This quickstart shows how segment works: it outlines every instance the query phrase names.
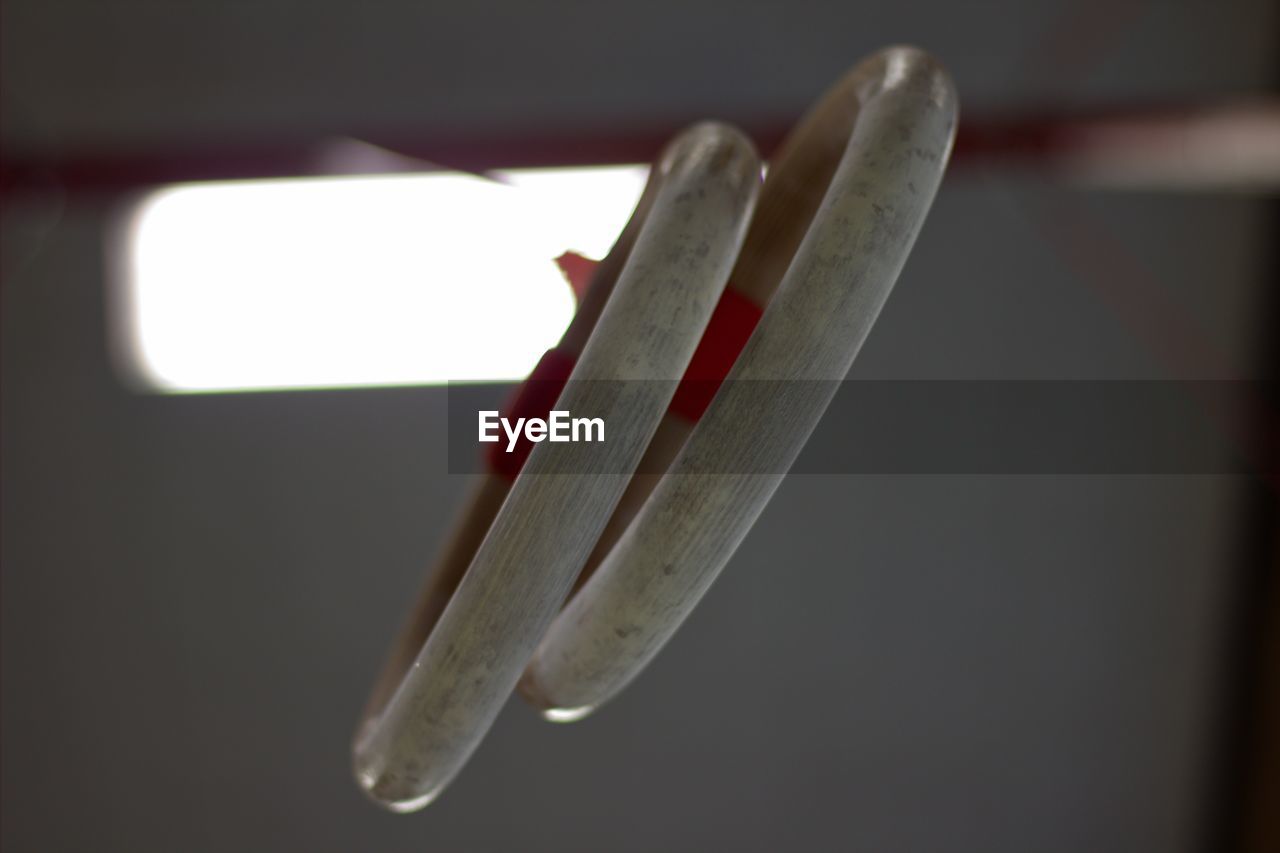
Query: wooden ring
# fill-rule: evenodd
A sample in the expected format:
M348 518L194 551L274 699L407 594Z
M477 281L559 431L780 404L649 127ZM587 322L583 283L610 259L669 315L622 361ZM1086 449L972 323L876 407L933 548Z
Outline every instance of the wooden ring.
M756 217L733 276L734 285L765 294L782 277L760 321L719 392L634 520L543 638L520 684L521 693L554 720L577 720L617 693L647 665L690 613L750 530L823 414L883 306L919 232L942 177L954 136L958 108L949 75L927 53L897 46L872 55L835 86L797 128L769 173Z
M397 812L424 807L450 782L477 746L515 686L528 659L564 601L617 504L669 404L671 395L695 348L738 254L759 186L760 162L752 145L740 132L720 124L701 124L681 134L665 151L641 206L641 217L612 293L606 297L557 408L603 417L612 430L601 450L599 472L565 474L565 445L539 443L504 501L435 625L422 623L433 615L419 607L407 635L426 637L410 661L397 650L357 732L352 752L358 784L377 802Z

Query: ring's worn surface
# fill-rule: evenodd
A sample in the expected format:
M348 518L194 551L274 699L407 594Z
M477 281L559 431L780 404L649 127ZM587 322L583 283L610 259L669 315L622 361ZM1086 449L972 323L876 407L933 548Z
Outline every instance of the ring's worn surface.
M416 810L434 798L462 767L511 693L531 653L565 599L616 505L665 411L724 286L739 249L759 185L760 162L749 140L724 125L702 124L678 136L661 159L636 239L559 401L558 408L600 414L611 426L610 440L601 447L600 473L562 474L561 445L544 443L534 449L434 627L422 624L423 610L415 612L410 634L427 638L412 659L398 650L362 722L354 744L354 767L359 784L377 801L396 811Z
M926 54L911 48L889 48L861 63L823 98L792 135L770 172L733 281L765 292L781 277L763 316L719 392L647 502L597 570L552 625L522 679L521 692L554 719L579 718L620 690L648 663L688 615L747 534L817 424L885 303L929 210L952 145L957 112L955 92L947 73Z
M912 48L894 46L863 61L825 95L788 138L759 190L760 161L744 136L719 124L698 125L677 138L660 159L630 224L596 272L575 321L547 363L569 378L554 408L603 416L611 429L597 466L567 474L561 444L538 443L524 464L491 473L474 493L378 682L354 743L356 778L375 800L398 812L419 808L434 798L464 765L515 686L550 719L576 720L614 695L639 673L679 627L742 542L822 416L879 314L917 237L943 174L954 137L957 107L951 78L929 55ZM710 392L685 394L698 369L712 373Z

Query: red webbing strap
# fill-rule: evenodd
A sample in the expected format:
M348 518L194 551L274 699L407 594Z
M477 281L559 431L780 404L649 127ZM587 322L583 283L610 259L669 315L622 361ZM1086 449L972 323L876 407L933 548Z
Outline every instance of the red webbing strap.
M731 284L725 288L709 321L705 332L671 401L669 411L695 423L700 420L755 328L763 312L761 308L733 289Z
M572 251L566 251L553 260L570 286L577 302L581 303L591 283L594 272L600 262L594 260Z
M730 284L723 292L670 404L669 412L695 423L701 418L761 317L762 309L733 289ZM526 381L520 386L504 409L503 415L512 425L520 418L547 418L564 388L576 362L576 355L554 347L545 353ZM487 448L487 463L490 471L510 481L515 480L532 450L534 444L521 435L511 452L506 451L507 439L505 434ZM590 269L579 265L573 272L589 280ZM574 262L595 263L579 256Z
M576 354L553 347L543 355L528 378L519 386L503 410L503 416L514 424L518 418L547 418L559 397L576 363ZM510 481L515 480L532 450L534 444L522 434L511 451L507 453L508 439L500 430L499 440L487 447L487 463L490 471Z

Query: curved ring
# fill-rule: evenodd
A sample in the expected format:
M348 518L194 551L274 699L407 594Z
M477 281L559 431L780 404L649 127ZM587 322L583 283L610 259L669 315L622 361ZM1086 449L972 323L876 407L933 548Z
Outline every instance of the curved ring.
M760 163L751 143L735 129L703 123L678 136L660 160L655 191L624 266L557 406L605 418L612 431L591 474L563 474L565 447L542 442L533 451L434 627L414 627L430 633L406 672L391 671L394 691L379 689L357 733L352 755L357 779L374 800L397 812L424 807L448 784L476 748L516 684L527 660L568 594L649 443L708 320L742 242L759 183ZM594 382L588 380L672 380Z
M650 497L597 570L553 623L521 680L521 692L552 720L571 720L584 716L627 685L667 642L718 575L759 516L826 409L878 315L912 247L942 177L954 135L957 107L951 78L930 56L912 48L888 48L864 61L830 91L800 125L769 172L756 218L732 277L735 285L761 295L781 278L761 320L705 414ZM826 189L818 206L814 187Z

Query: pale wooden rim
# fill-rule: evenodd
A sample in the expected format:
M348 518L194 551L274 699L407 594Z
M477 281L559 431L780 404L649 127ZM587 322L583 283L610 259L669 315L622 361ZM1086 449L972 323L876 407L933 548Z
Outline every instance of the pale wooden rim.
M630 478L641 458L668 406L672 392L702 334L740 248L759 186L760 162L752 144L737 130L708 122L677 136L660 161L652 193L646 193L633 245L556 408L604 416L611 430L601 474L561 474L563 445L538 444L499 509L463 577L408 668L397 675L401 661L387 673L396 688L376 694L354 740L353 757L357 782L375 801L395 811L411 811L426 805L450 782L476 748L516 684L537 643L563 603ZM608 394L594 380L669 380L625 383L627 394Z
M769 173L755 220L734 273L734 283L750 293L766 294L781 277L762 319L713 402L650 497L597 570L549 628L521 681L520 691L551 719L566 721L584 716L627 685L669 640L729 560L770 499L825 410L888 297L930 207L953 143L957 111L954 89L947 73L927 53L899 46L872 55L832 89L798 127Z

